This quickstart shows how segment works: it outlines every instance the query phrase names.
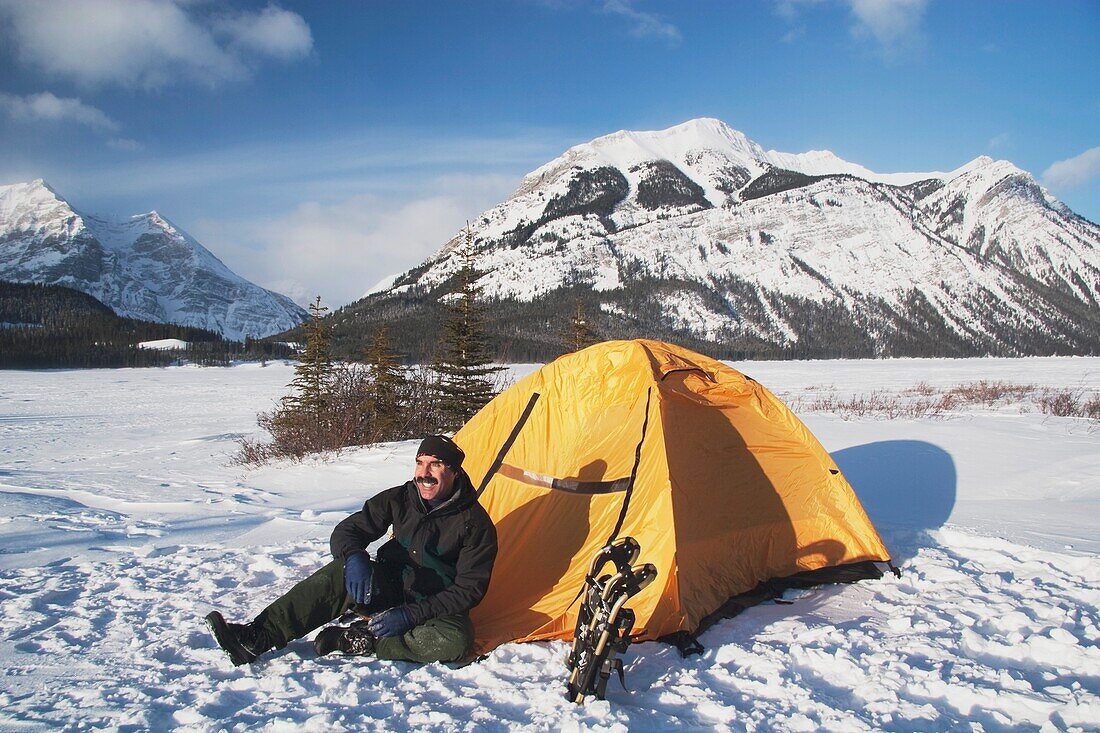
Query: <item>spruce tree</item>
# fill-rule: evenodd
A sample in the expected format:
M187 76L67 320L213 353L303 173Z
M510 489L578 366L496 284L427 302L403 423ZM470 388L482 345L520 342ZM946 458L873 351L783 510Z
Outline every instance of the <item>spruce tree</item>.
M295 376L290 385L297 393L287 398L287 406L294 411L314 415L317 420L321 420L329 404L331 395L331 387L334 377L334 364L330 349L331 333L329 325L323 321L323 317L328 308L321 305L321 299L319 295L309 307L311 319L304 326L306 343L304 352L295 368Z
M447 304L448 315L444 325L442 358L432 367L439 374L438 399L442 428L457 429L495 396L495 375L502 367L491 366L484 314L479 298L482 289L476 284L480 273L475 269L472 234L467 224L464 243L457 253L460 264L457 280L456 297Z
M364 353L364 360L368 369L361 403L361 407L372 442L404 438L409 419L405 412L413 406L408 404L409 383L403 367L399 363L396 355L392 351L386 327L382 326L376 333Z
M565 337L567 353L577 351L593 344L597 341L588 318L585 313L583 303L577 300L570 318L569 326Z

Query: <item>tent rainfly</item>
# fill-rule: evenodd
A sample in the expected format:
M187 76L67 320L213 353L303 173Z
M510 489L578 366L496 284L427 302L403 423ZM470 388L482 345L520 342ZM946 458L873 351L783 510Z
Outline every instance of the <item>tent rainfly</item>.
M587 567L593 555L615 537L632 536L642 545L640 561L656 565L658 579L633 599L636 640L678 639L680 645L730 610L729 600L779 578L812 582L882 576L875 562L889 563L889 554L852 489L827 452L797 417L762 385L725 364L677 346L649 340L605 342L558 358L499 394L454 436L466 453L465 467L498 531L499 552L488 593L472 613L476 634L475 652L484 653L507 641L572 639Z

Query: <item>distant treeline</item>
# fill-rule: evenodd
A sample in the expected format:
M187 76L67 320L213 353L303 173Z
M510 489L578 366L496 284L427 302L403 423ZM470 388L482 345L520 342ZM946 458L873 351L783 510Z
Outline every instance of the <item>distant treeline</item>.
M219 334L205 329L124 318L93 296L67 287L0 281L0 368L13 369L56 368L101 368L165 366L183 361L205 365L224 365L236 359L286 358L294 355L287 346L271 341L248 340L244 343L224 340ZM162 339L179 339L190 344L189 349L169 351L138 348L137 343Z
M1100 354L1100 311L1051 289L1027 282L1036 311L1045 322L1039 326L1010 328L997 325L1011 322L1008 316L959 332L920 292L913 292L901 307L870 296L862 298L854 312L838 302L823 302L764 292L751 283L733 278L716 283L717 290L684 280L657 280L625 268L622 274L630 286L616 291L598 292L583 284L571 285L528 301L485 299L485 329L492 358L501 363L545 362L571 350L571 332L578 313L582 314L592 341L643 338L672 342L716 358L734 360L814 359L904 357L953 357ZM332 352L337 358L359 360L377 329L387 327L392 346L405 364L430 363L436 355L445 314L444 298L455 288L450 280L429 288L414 284L417 269L397 284L412 284L402 291L371 295L325 316L332 329ZM688 324L669 317L666 303L687 293L713 313L727 313L748 325L780 319L799 337L792 342L782 333L756 333L749 327L737 333L725 328L706 340L691 332ZM979 309L991 313L1007 306L990 298L979 303ZM299 327L274 338L303 342L303 328Z

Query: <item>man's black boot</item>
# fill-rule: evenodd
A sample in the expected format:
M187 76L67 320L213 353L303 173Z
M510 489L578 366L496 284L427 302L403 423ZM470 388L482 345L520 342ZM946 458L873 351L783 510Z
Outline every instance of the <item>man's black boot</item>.
M367 621L358 621L348 627L332 626L326 628L319 632L314 642L315 650L318 656L323 656L337 651L345 655L357 656L373 654L375 647L375 638L367 631Z
M219 612L213 611L204 618L219 646L226 652L235 667L255 661L261 654L276 646L268 634L256 620L248 624L227 623Z

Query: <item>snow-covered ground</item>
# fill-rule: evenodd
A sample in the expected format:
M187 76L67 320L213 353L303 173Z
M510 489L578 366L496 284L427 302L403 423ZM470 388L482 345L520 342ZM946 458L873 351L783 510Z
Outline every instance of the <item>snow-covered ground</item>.
M272 406L292 377L290 366L0 373L0 730L541 730L966 731L1097 730L1100 724L1100 423L1043 415L1029 400L960 408L943 417L846 419L823 411L802 414L853 482L905 576L788 594L791 605L763 605L704 633L705 654L682 660L675 649L654 642L633 646L625 656L629 693L612 681L607 700L576 706L564 701L564 643L505 645L482 661L462 668L315 657L305 639L251 667L234 669L209 638L201 618L212 607L242 621L325 560L329 529L371 494L408 477L416 443L400 443L346 452L334 458L246 469L229 463L238 435L255 435L255 414ZM824 395L903 394L921 382L936 391L984 379L1095 393L1100 387L1100 358L749 363L737 366L798 406Z

